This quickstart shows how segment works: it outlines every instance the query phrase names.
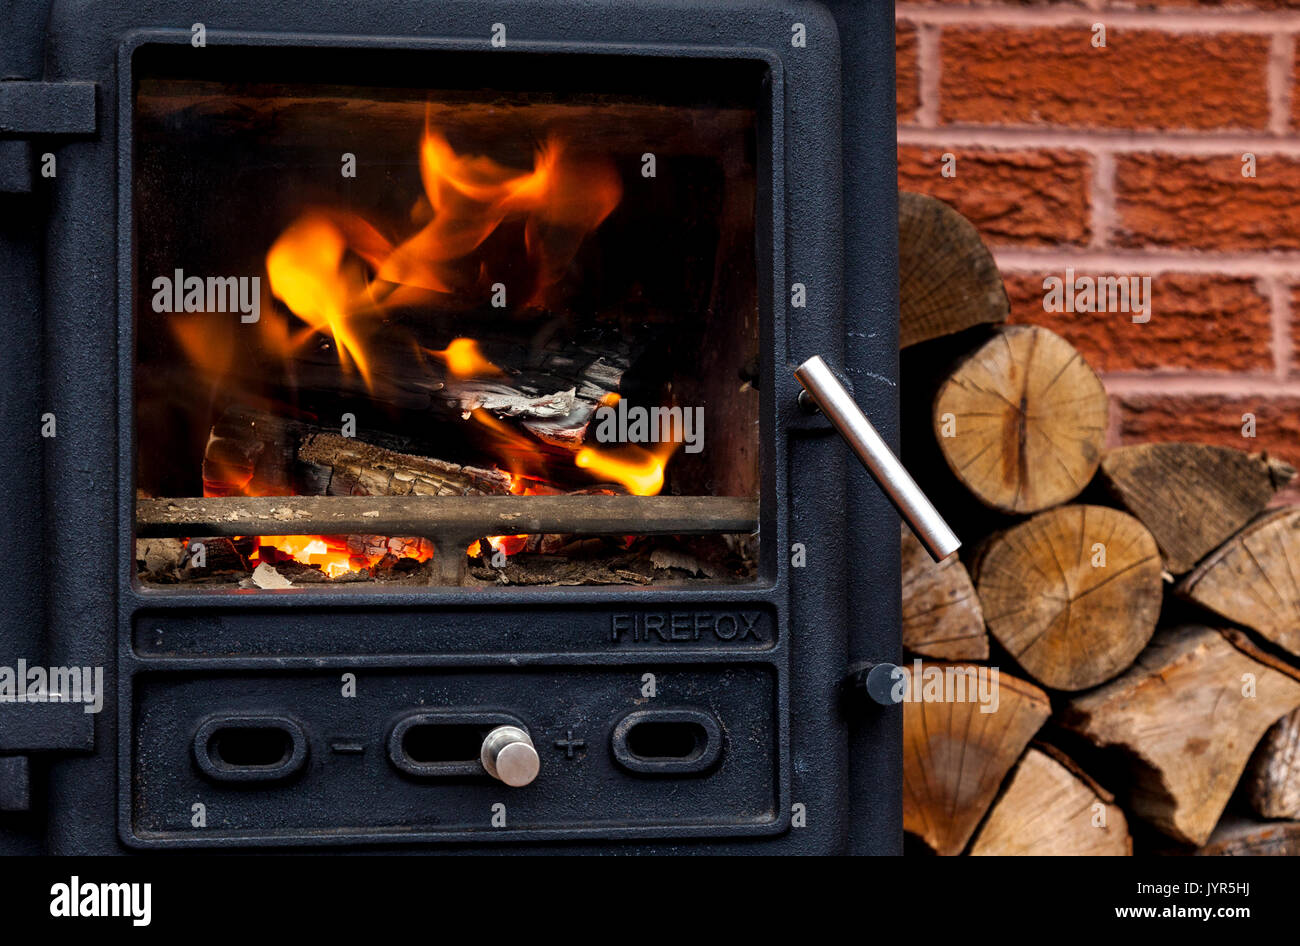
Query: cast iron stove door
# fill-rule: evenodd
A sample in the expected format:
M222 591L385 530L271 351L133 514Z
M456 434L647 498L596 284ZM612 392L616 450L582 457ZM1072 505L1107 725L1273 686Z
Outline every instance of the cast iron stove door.
M50 764L49 849L651 842L837 851L862 831L896 847L897 814L850 802L850 722L839 689L861 647L848 635L848 602L872 596L889 642L897 561L889 527L845 531L864 512L892 524L883 499L850 494L848 462L826 419L799 410L792 368L814 354L844 365L841 284L840 38L831 15L808 3L584 5L390 4L364 24L333 5L277 10L271 22L222 8L138 17L89 4L56 3L48 28L45 95L92 95L93 117L57 143L58 175L42 186L47 205L43 411L60 418L46 451L46 546L94 550L76 570L49 572L46 663L106 667L108 706L94 721L94 751ZM888 276L868 282L853 310L888 312L895 289ZM866 556L875 588L849 592ZM897 726L874 721L885 760Z

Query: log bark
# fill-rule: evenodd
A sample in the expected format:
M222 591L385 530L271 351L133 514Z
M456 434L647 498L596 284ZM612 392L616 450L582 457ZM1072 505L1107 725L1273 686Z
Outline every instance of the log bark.
M1100 380L1073 347L1049 330L1031 326L1005 327L964 361L940 387L933 405L932 424L941 452L956 477L985 504L1005 512L1021 514L1039 511L1072 500L1088 484L1099 464L1107 423L1108 399Z
M980 602L965 566L954 555L937 564L904 524L901 528L902 572L902 635L904 647L911 652L942 660L982 660L988 658L989 646Z
M1121 746L1132 759L1131 811L1182 843L1205 845L1231 796L1257 741L1278 718L1300 706L1300 674L1250 648L1244 637L1195 625L1160 632L1128 673L1069 704L1060 723L1099 746Z
M1051 510L990 538L980 550L974 563L977 590L991 634L1037 682L1056 689L1074 691L1100 684L1129 667L1153 634L1162 606L1163 579L1158 549L1150 534L1135 518L1109 507L1074 505Z
M955 210L935 198L902 191L899 196L900 348L958 332L976 325L1005 322L1009 314L1009 302L996 263L973 225Z
M1176 587L1180 595L1232 621L1250 628L1292 654L1300 656L1300 507L1290 507L1271 512L1255 520L1208 557Z
M904 827L941 855L957 855L963 850L993 800L1005 776L1051 711L1049 701L1040 688L992 668L969 664L925 662L920 681L912 672L909 701L904 704ZM982 671L997 701L983 704L976 700L957 701L951 687L965 674L968 697L972 675ZM937 672L950 682L934 699L928 699L924 674Z
M1246 796L1253 810L1262 817L1300 819L1300 711L1294 711L1281 719L1269 729L1254 751L1242 781Z
M1222 823L1216 828L1206 844L1195 852L1197 856L1300 856L1300 821L1261 823L1238 817L1225 817Z
M1166 443L1125 446L1106 451L1099 470L1107 486L1125 508L1150 530L1160 548L1167 571L1182 575L1261 512L1276 493L1296 476L1295 468L1262 454L1251 454L1236 449L1188 443Z
M1035 856L1131 856L1132 844L1123 810L1114 803L1114 797L1091 780L1067 758L1045 746L1029 748L1020 761L1007 786L991 810L971 848L971 856L1031 855Z
M333 434L318 433L308 436L297 451L297 463L311 471L319 494L342 496L360 495L379 496L435 496L508 495L511 490L511 476L499 470L458 465L433 458L408 455L378 447L353 438L346 438Z
M475 326L476 348L487 362L498 367L473 377L456 377L448 371L441 352L421 343L444 344L451 339L418 340L399 331L375 340L374 358L384 371L368 380L340 369L337 354L328 349L305 348L292 359L292 375L301 389L362 399L400 411L431 412L444 420L459 423L464 415L479 408L531 432L549 443L572 449L583 444L592 416L603 398L618 391L632 358L631 347L611 330L597 347L554 340L538 348L518 341L519 326L503 327Z

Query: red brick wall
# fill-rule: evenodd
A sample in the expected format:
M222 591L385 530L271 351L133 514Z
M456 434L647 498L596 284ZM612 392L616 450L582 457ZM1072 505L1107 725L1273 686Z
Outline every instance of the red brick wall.
M1299 70L1300 0L1082 0L1073 3L1048 0L922 0L897 3L899 187L930 194L951 203L978 226L1004 273L1015 321L1044 324L1071 340L1100 373L1112 397L1111 443L1184 438L1268 451L1300 467L1300 96L1293 92ZM1065 275L1066 266L1081 274L1152 276L1152 318L1139 325L1126 313L1072 314L1044 312L1044 277ZM1255 414L1257 440L1242 439L1243 413ZM956 158L956 177L940 176L945 152ZM1256 177L1243 177L1243 154L1255 155ZM1092 45L1097 22L1105 25L1105 48Z

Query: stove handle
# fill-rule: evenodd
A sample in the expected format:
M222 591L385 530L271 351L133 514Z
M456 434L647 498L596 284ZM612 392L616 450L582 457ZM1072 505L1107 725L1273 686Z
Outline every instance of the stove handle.
M804 389L800 395L800 404L820 410L843 437L898 510L914 533L936 561L943 560L958 550L960 541L853 400L850 394L835 376L820 356L813 356L794 370L795 376Z

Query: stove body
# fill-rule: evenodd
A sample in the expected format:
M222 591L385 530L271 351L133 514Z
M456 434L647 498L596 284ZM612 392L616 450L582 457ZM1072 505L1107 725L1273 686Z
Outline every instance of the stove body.
M897 517L824 420L799 410L793 366L819 353L841 374L888 441L896 441L897 288L892 9L881 3L416 0L259 4L147 2L133 6L58 1L10 4L11 28L0 46L0 239L9 324L0 469L6 501L0 667L103 668L103 710L39 699L0 702L0 851L66 853L265 848L307 850L901 853L901 712L866 709L842 685L856 666L900 658ZM195 186L187 160L247 125L278 135L294 113L234 101L284 79L283 63L295 64L294 88L343 87L346 100L364 73L368 100L403 103L429 86L467 94L484 114L539 96L559 109L587 108L613 94L627 115L661 115L661 158L670 169L705 167L672 155L673 141L700 133L699 108L739 109L748 188L738 237L743 265L719 266L751 284L751 333L723 324L704 348L753 347L743 389L754 446L748 484L732 490L716 464L692 493L689 455L677 453L676 496L744 497L754 508L751 572L738 581L545 586L450 580L272 588L147 584L139 574L143 500L185 494L152 485L151 457L167 454L169 431L141 409L144 386L173 360L166 350L146 357L159 332L145 308L174 233L196 219L194 247L225 213L256 243L258 195L242 204L211 171ZM481 770L476 739L504 724L530 733L541 767L531 784L513 788ZM215 101L217 138L168 165L154 144ZM636 167L619 172L623 208L635 204ZM709 203L706 168L682 205ZM330 153L363 155L367 142L329 142ZM569 265L596 272L588 240ZM169 96L189 96L178 112L155 105ZM608 121L610 142L636 122Z

